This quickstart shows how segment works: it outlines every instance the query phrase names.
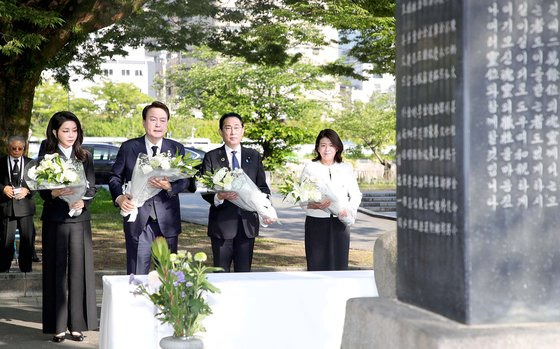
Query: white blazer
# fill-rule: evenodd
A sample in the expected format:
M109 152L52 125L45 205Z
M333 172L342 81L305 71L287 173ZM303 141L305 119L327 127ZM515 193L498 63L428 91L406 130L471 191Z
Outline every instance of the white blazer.
M359 189L357 181L351 165L343 162L339 163L335 163L329 166L323 164L319 161L311 161L306 163L302 172L302 179L306 177L316 178L321 181L330 181L337 197L342 201L341 207L345 208L355 215L361 202L362 194ZM330 216L330 213L317 209L310 209L305 206L306 214L313 217L326 218Z

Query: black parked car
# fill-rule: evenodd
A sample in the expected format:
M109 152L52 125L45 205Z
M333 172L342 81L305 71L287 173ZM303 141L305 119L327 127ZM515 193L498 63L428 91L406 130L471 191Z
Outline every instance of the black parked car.
M112 144L104 143L84 143L83 146L85 148L93 154L93 157L96 185L108 184L111 171L113 165L116 159L117 154L120 147Z
M194 159L199 159L202 161L204 157L206 152L202 150L195 148L187 146L185 146L185 154L189 156Z

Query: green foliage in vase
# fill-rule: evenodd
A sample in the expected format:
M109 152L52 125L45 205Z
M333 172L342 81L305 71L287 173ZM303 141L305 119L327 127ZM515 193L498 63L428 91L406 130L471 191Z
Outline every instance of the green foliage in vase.
M211 309L205 298L205 293L215 293L220 291L208 281L206 273L222 270L221 268L207 267L203 264L207 258L205 252L199 252L193 255L189 252L171 253L164 237L157 237L152 244L152 256L156 269L148 274L148 282L144 283L132 274L129 282L138 286L134 293L148 297L158 309L156 316L164 323L170 324L173 328L175 336L192 336L197 333L205 330L201 323L203 318L212 313Z

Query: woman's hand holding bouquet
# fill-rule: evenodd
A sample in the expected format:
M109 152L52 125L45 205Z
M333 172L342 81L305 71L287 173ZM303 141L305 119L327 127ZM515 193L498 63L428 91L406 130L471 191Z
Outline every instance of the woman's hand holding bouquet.
M84 206L83 197L87 189L89 184L86 178L82 162L75 159L64 159L57 153L52 154L47 154L39 161L31 161L25 167L25 173L24 178L28 186L32 190L51 190L52 197L59 197L68 203L70 210L68 214L71 217L80 215Z

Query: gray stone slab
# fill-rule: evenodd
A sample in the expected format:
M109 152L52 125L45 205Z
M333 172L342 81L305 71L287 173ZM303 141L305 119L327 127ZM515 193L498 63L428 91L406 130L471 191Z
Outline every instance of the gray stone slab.
M397 153L398 299L470 324L548 321L560 321L560 239L559 228L560 179L558 175L560 126L558 108L559 43L557 3L541 0L526 2L505 1L403 0L397 2ZM531 29L535 23L543 23L536 31Z
M465 325L434 313L391 298L354 298L347 301L346 315L342 340L341 349L407 348L424 349L493 349L497 348L520 349L534 348L545 349L557 348L560 341L560 323L533 323L490 325Z

